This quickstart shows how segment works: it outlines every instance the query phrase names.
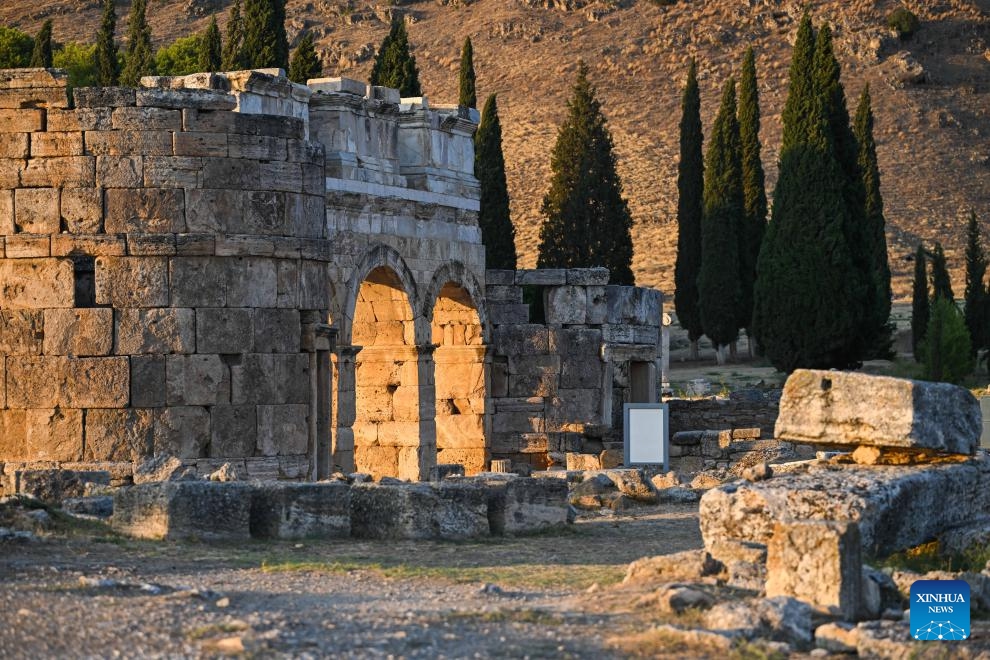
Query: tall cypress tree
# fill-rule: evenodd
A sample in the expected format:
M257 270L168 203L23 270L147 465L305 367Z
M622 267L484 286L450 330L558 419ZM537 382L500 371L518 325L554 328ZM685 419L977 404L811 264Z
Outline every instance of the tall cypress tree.
M740 235L744 219L744 200L740 135L736 112L735 79L730 77L724 88L720 108L714 124L705 161L702 232L702 264L698 279L699 304L704 331L716 347L724 347L737 339L739 326L741 296L740 267Z
M467 37L462 48L459 73L459 105L472 108L476 108L477 104L476 91L476 78L473 60L473 46L470 37Z
M752 321L753 293L756 277L756 264L765 231L768 206L765 188L765 177L761 159L760 126L760 113L754 51L751 46L745 53L741 72L738 110L744 202L744 217L740 233L740 326L749 329Z
M932 300L942 298L954 302L954 295L951 284L951 280L947 266L947 262L943 248L940 242L936 242L931 254L931 268Z
M136 87L140 84L141 77L152 74L154 70L154 54L151 41L151 31L146 19L146 0L134 0L131 6L128 24L128 39L124 62L124 67L120 76L121 85Z
M96 38L95 63L97 83L101 87L118 85L120 71L117 46L115 42L115 31L116 21L114 0L103 0L103 5L101 21L101 25Z
M885 228L883 202L880 190L880 176L873 129L874 122L868 84L861 94L854 122L854 135L859 148L858 160L863 179L865 197L863 239L865 252L869 260L869 293L864 322L864 333L867 343L866 359L889 358L892 353L891 349L893 329L890 319L892 291Z
M815 106L819 101L814 85L813 74L813 64L815 48L815 35L810 16L806 13L800 22L794 47L789 73L789 91L782 114L783 130L781 154L792 146L805 141L810 133L818 111Z
M502 148L502 131L498 112L496 95L492 94L486 100L475 137L475 174L479 181L481 195L478 221L486 251L486 268L516 270L515 231L510 216L510 209L505 170L504 154Z
M632 284L632 218L622 192L622 185L617 173L612 139L594 89L588 79L588 67L581 61L571 98L568 102L568 117L558 131L557 140L551 156L551 184L542 206L544 221L541 227L538 261L538 268L576 268L602 266L610 269L610 282L614 284Z
M701 229L703 210L703 192L704 164L702 151L703 135L700 114L700 97L696 73L696 65L693 59L690 65L681 103L682 115L680 123L680 159L678 167L678 206L677 210L678 232L677 254L675 268L675 289L674 302L679 324L687 331L691 346L691 358L697 360L697 341L704 334L698 302L697 280L701 267Z
M981 244L979 224L975 212L971 212L967 228L966 269L965 312L965 322L970 334L972 352L974 356L980 349L988 347L987 317L987 303L988 293L984 283L987 267L987 256Z
M291 60L288 75L289 79L300 84L305 84L307 80L321 76L323 66L315 50L313 33L306 33L301 39L294 52Z
M389 33L383 41L376 56L371 73L371 85L382 86L398 89L402 97L417 97L422 95L415 58L410 51L407 31L402 17L398 16L393 21Z
M45 21L39 32L35 38L30 67L45 68L49 68L53 66L52 34L52 20L50 19Z
M222 44L220 31L216 19L215 15L211 17L211 21L201 40L198 63L199 70L205 72L211 72L220 71L222 64Z
M222 68L227 71L243 69L246 65L243 61L242 52L244 33L244 24L241 12L241 0L234 0L230 13L227 25L226 38L223 45L222 58Z
M929 321L930 311L927 265L927 257L923 245L919 244L915 253L914 275L912 293L912 313L911 320L912 342L912 351L916 361L921 363L922 359L920 348L924 343Z
M249 68L277 68L288 69L288 41L284 27L285 13L285 0L244 0L244 36L241 48L241 60L243 65Z

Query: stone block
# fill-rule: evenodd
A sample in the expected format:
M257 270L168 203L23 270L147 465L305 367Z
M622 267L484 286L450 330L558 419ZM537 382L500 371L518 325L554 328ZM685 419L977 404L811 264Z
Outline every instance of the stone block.
M286 405L261 405L257 406L258 424L257 450L260 455L267 456L303 454L307 453L309 440L308 421L309 406L302 404L288 404Z
M330 288L325 285L331 275L331 268L329 264L303 261L299 273L299 308L304 309L328 309L331 305L331 297Z
M210 257L178 257L170 260L171 305L187 307L223 307L226 303L226 285L227 275L225 267L226 260Z
M116 313L116 322L117 352L121 354L136 355L145 354L192 353L196 350L196 314L191 308L118 309Z
M65 358L38 356L11 356L6 358L6 393L7 405L12 408L53 408L60 404L57 375L63 370Z
M358 484L351 487L351 535L357 538L374 539L449 539L453 540L482 537L489 535L487 490L479 484L456 484L444 482L440 484L404 484L400 485Z
M553 355L533 355L517 357L510 356L508 363L508 392L510 397L553 396L557 393L561 365L559 356Z
M166 359L166 378L167 400L169 406L198 406L230 403L230 374L227 366L218 355L195 354L193 355L169 355Z
M610 274L608 269L603 267L597 267L593 268L583 268L567 269L566 279L567 285L590 286L603 286L608 284Z
M176 254L176 243L174 234L161 234L131 233L126 236L127 253L132 256L171 256Z
M496 354L506 356L516 356L545 354L549 353L549 330L545 325L533 324L527 324L498 328L495 333L494 342Z
M144 185L149 188L199 188L202 184L202 158L181 156L173 157L168 155L162 156L151 156L147 155L143 158L144 164Z
M253 310L241 308L199 308L196 313L196 344L198 352L227 354L248 353L252 351L254 338L253 325Z
M805 602L825 614L840 617L845 620L855 620L859 613L862 596L862 561L860 540L857 525L852 522L803 521L782 521L776 523L767 550L767 570L766 597L789 596Z
M339 77L332 78L319 78L307 80L307 84L314 93L320 92L327 93L341 93L354 95L363 97L366 92L366 84L356 80Z
M568 522L568 483L562 479L513 478L499 484L489 484L488 516L492 535L519 535L537 533L566 526Z
M659 326L661 321L661 309L662 295L658 291L636 287L612 285L606 287L607 309L607 322L612 324L639 325L649 324Z
M15 233L14 214L14 190L2 190L0 193L0 236L10 235Z
M65 109L69 107L69 99L64 86L48 87L24 89L0 89L0 108L48 107Z
M176 156L206 157L228 157L227 134L223 133L181 132L175 132L173 140L173 148Z
M286 202L284 192L267 191L255 191L239 194L243 199L243 215L229 218L228 223L231 231L249 234L257 234L268 235L285 233L286 209Z
M15 223L17 231L32 234L56 234L60 231L59 192L58 188L25 188L15 190Z
M131 406L146 408L155 408L164 407L167 401L166 388L166 368L165 357L161 355L148 355L144 356L132 355L130 359L131 377Z
M502 325L506 325L525 324L529 322L529 317L530 309L528 304L489 304L488 309L490 322L495 326Z
M26 446L26 412L22 410L8 410L0 409L0 460L23 460L29 458Z
M296 353L300 352L301 324L299 311L294 309L255 309L254 314L254 351L260 353Z
M284 161L286 157L286 140L282 138L271 137L266 135L248 135L230 134L228 140L229 157L236 158L277 161Z
M67 131L107 131L111 129L111 109L106 107L96 108L83 108L79 106L77 101L77 108L70 110L49 108L47 112L47 130L60 132Z
M149 188L127 189L106 189L105 196L105 228L108 233L152 233L157 232L174 233L186 231L184 199L183 191L174 189L157 189Z
M121 156L97 156L96 161L96 182L98 186L105 188L141 188L144 184L144 163L141 155L127 157Z
M155 418L154 443L154 454L168 454L184 459L191 459L205 457L211 434L210 414L206 408L195 406L172 407L162 408Z
M0 308L8 310L13 309L39 309L75 307L75 278L71 259L10 259L0 262Z
M256 486L252 494L250 528L253 537L265 539L348 538L351 532L351 489L347 484L338 482L320 483L283 483L261 484Z
M91 187L95 185L95 159L88 156L36 158L27 161L25 168L21 171L20 180L21 185L27 187Z
M97 470L39 469L14 470L9 476L14 492L36 498L49 505L60 506L65 499L84 496L89 485L109 486L111 482L110 472Z
M0 109L0 133L28 133L38 131L43 131L45 128L45 111L40 109L34 109L21 108L17 109Z
M149 409L127 408L129 409L88 409L85 419L85 448L83 461L137 462L151 455L153 451L154 425L154 411Z
M169 306L168 259L163 257L116 257L100 256L95 261L96 303L102 305L110 305L116 308L134 308L165 307Z
M7 236L5 240L5 255L7 259L31 259L44 258L50 256L50 238L48 234L27 234L21 233L10 236Z
M238 361L231 365L231 401L234 405L249 403L271 403L275 397L275 368L273 355L248 354L240 356Z
M242 541L250 538L250 521L252 486L236 482L174 481L144 484L118 490L115 495L112 526L118 533L138 538L175 540L180 539L191 539L211 541Z
M275 260L269 258L253 257L230 260L226 265L225 274L226 305L233 307L253 307L272 308L277 307L277 280Z
M582 431L584 424L595 424L600 423L600 409L602 398L602 390L597 388L589 389L565 389L561 388L549 403L547 411L548 421L548 431Z
M135 102L138 107L147 106L161 108L216 110L233 110L236 106L236 98L231 94L219 90L207 89L137 89Z
M66 230L74 234L91 234L101 232L103 224L103 192L97 189L77 188L66 188L61 191L60 200L60 214Z
M102 356L109 355L112 349L113 333L113 310L106 308L86 308L84 309L50 309L44 311L44 339L43 350L46 355L92 356Z
M176 253L181 256L209 256L214 254L215 248L215 238L212 234L189 233L187 234L178 234L175 236L176 242Z
M260 167L259 162L245 159L219 158L203 158L203 187L215 189L230 189L243 190L260 189Z
M955 385L833 371L797 370L787 380L780 402L780 412L776 422L775 437L801 443L834 446L870 446L911 450L924 450L960 454L973 454L978 446L982 427L982 417L978 401L967 389Z
M82 131L60 132L50 132L39 132L31 135L30 146L30 155L35 158L40 157L79 156L83 155L83 135Z
M28 157L29 145L29 133L0 133L0 158L22 159Z
M568 471L575 470L589 471L590 470L600 470L602 467L599 454L586 454L574 452L567 452L565 457L566 463L566 468Z
M325 234L326 217L325 202L322 196L286 193L286 208L285 233L297 237L322 238Z
M75 408L122 408L128 406L130 389L130 375L128 357L90 357L88 358L68 358L59 363L60 370L57 375L60 404Z
M126 242L123 235L88 234L60 234L51 236L51 255L56 258L65 256L76 257L83 255L88 256L126 256Z
M52 409L31 409L26 411L25 422L25 451L27 456L39 461L80 461L83 456L83 414L81 410L65 408L56 408Z
M280 403L310 403L309 355L304 353L295 353L293 354L275 355L273 360L275 384L275 402Z
M44 335L43 324L43 311L11 310L0 309L0 353L7 356L18 355L36 355L42 352Z
M255 405L235 406L213 406L211 410L211 440L209 448L209 455L214 458L237 458L253 456L257 440L257 422L256 409Z
M586 314L587 298L585 288L577 286L560 286L547 288L545 313L547 322L551 324L585 324L587 316Z
M180 110L151 107L119 107L113 109L111 116L111 125L114 130L172 131L182 131L182 125L181 114Z
M131 87L85 87L75 89L73 93L74 102L77 108L111 108L134 105L136 90Z
M553 286L561 286L566 284L566 275L567 271L564 269L537 269L535 270L522 270L516 271L515 284L520 285Z
M172 132L165 130L94 130L85 132L84 137L86 152L91 155L120 156L131 156L138 154L145 156L172 156Z

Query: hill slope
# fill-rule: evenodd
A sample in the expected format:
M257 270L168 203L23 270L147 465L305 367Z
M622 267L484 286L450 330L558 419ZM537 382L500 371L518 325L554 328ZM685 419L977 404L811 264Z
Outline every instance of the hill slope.
M290 40L305 28L314 32L329 75L366 79L374 52L394 12L405 14L427 95L439 102L455 101L460 46L467 35L474 40L479 97L499 92L513 214L522 266L534 265L541 205L549 174L549 157L579 57L589 64L613 131L626 193L636 222L634 268L639 282L671 292L676 244L676 171L680 90L690 56L698 59L706 133L717 108L717 93L726 77L736 72L747 44L756 47L762 96L764 160L772 193L791 44L803 6L809 5L817 23L830 20L835 31L848 98L853 105L865 83L871 84L896 295L909 296L911 264L904 259L919 241L943 240L953 269L956 289L962 291L964 216L974 208L990 232L990 0L914 0L905 3L921 17L923 27L913 39L901 43L887 31L885 16L901 3L893 0L711 0L684 0L668 8L644 0L396 0L390 5L358 0L289 0L287 13ZM53 18L57 40L92 40L100 17L97 0L3 2L0 22L34 33L45 18ZM224 24L231 0L157 0L148 8L155 40L159 45L203 28L214 10ZM128 2L118 2L120 35L125 33ZM923 68L923 82L904 82L918 73Z

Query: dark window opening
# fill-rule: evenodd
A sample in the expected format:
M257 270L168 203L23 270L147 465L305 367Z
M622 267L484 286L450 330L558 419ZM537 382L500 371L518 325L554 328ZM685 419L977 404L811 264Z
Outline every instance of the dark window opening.
M95 274L95 258L90 256L74 256L73 260L74 264L74 303L76 308L89 308L96 307Z
M535 285L523 285L523 302L529 306L529 322L535 324L546 324L545 303L545 294L544 287Z

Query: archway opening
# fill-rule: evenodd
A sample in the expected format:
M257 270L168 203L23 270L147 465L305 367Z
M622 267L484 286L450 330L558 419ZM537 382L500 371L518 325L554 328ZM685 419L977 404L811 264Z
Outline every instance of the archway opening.
M432 343L437 346L434 356L435 364L437 463L458 463L463 465L467 474L474 474L487 468L489 453L486 440L490 416L486 415L487 373L485 362L486 350L481 323L476 304L464 288L449 281L441 289L434 306L431 325Z
M362 283L358 293L352 325L352 344L361 347L355 358L355 420L353 425L355 466L358 471L368 473L377 479L386 476L413 479L421 477L418 455L420 428L418 353L415 343L414 318L409 299L397 275L388 268L380 267L371 271Z

